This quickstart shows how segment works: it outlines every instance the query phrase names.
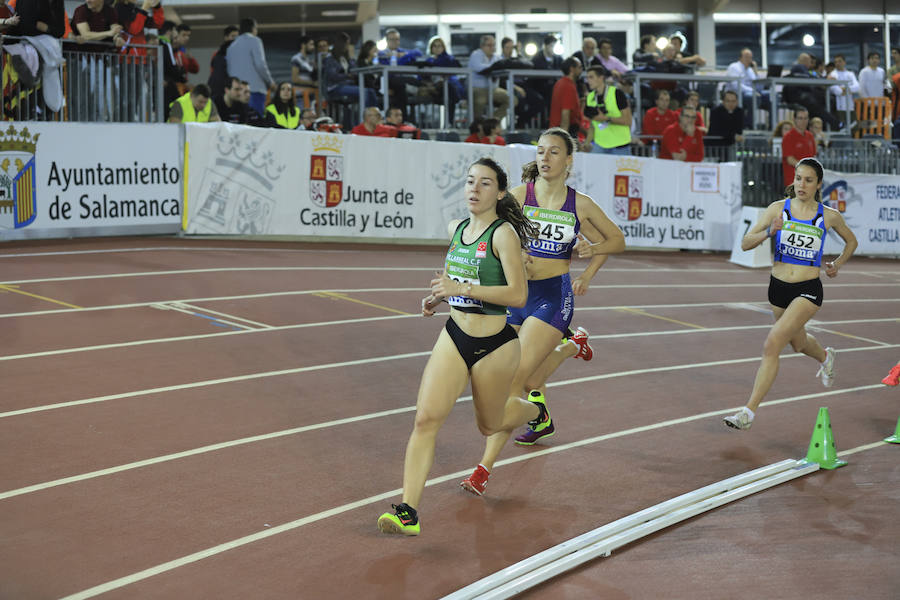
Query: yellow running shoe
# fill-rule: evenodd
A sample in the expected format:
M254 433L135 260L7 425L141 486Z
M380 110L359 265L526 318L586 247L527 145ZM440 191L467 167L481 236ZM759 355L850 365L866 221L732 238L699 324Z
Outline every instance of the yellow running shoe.
M404 502L399 505L391 505L396 514L385 513L380 516L377 523L378 528L381 532L391 534L401 534L409 536L414 536L420 534L420 526L416 510Z

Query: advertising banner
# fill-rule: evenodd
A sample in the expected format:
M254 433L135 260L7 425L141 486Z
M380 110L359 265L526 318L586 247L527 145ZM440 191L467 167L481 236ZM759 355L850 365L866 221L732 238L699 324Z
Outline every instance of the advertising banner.
M10 124L0 131L0 238L43 237L83 234L108 234L120 228L149 227L161 231L176 232L181 221L182 178L179 145L178 125L152 124L55 123L29 122Z
M845 221L856 237L859 244L856 254L863 255L877 255L900 256L900 175L864 174L855 174L835 172L826 169L822 193L823 202L842 213ZM827 255L838 254L843 246L842 240L830 229L825 249Z
M250 128L229 124L187 125L188 176L185 231L193 234L252 234L447 240L447 221L466 216L463 189L467 167L480 156L493 155L505 163L505 148L446 142L428 142L323 133Z
M593 199L624 232L627 246L721 250L732 250L735 223L740 219L741 203L741 163L693 163L637 157L577 153L568 184ZM536 157L534 146L509 146L511 175L517 178L522 165Z

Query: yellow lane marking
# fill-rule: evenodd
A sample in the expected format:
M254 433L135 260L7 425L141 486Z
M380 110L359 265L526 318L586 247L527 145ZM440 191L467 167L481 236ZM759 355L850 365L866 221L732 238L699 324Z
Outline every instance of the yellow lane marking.
M346 296L346 295L334 292L322 292L322 296L334 298L348 301L371 307L402 315L409 315L413 314L377 304L364 301ZM318 296L320 294L314 294Z
M78 309L84 308L83 307L35 294L17 289L15 289L15 286L0 284L0 289L28 296L53 303L71 308Z
M616 310L637 314L670 322L697 329L705 329L705 327L698 325L650 313L643 310L623 307L616 308Z
M820 327L816 326L808 326L809 329L816 331L821 331L848 338L875 344L888 345L888 343L881 341L854 335Z

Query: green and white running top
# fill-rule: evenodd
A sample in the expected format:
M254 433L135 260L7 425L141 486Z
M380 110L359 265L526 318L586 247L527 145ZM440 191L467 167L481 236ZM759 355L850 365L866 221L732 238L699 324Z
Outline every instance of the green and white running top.
M500 260L493 254L492 238L496 229L505 222L501 219L495 220L472 244L463 244L462 235L470 220L466 219L456 227L445 261L445 266L448 276L455 281L484 286L506 285L507 281ZM490 315L506 315L507 307L478 300L463 296L451 296L446 299L451 307L462 311Z

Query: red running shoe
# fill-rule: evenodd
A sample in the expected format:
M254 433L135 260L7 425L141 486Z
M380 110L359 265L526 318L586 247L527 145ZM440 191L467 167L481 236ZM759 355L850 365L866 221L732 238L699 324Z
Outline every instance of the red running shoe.
M490 473L483 465L479 464L471 475L466 479L460 482L460 486L467 491L478 496L482 496L486 487Z
M588 362L593 358L593 351L588 342L589 334L584 328L578 327L575 332L569 339L579 347L578 353L573 358L577 359L581 358Z
M900 381L900 364L893 367L885 378L883 378L881 382L885 385L890 386L897 386Z

